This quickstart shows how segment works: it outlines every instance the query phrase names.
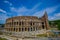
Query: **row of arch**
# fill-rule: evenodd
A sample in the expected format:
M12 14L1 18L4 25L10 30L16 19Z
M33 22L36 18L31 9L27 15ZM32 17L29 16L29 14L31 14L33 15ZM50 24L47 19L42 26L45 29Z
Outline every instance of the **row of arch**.
M17 27L17 25L20 26L27 26L25 25L31 26L35 25L39 26L44 25L44 22L26 22L28 23L22 22L9 22L11 23L6 23L6 24L7 27L11 27L16 25Z
M23 31L21 32L26 31L34 31L42 29L38 27L29 27L27 28L23 27L21 28L4 28L8 31L13 31L18 32Z

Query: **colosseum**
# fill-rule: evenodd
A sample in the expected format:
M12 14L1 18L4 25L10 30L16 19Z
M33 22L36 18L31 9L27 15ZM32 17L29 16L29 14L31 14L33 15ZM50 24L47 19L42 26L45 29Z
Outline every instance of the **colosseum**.
M44 29L48 30L49 28L48 17L46 11L43 16L40 18L39 18L35 16L20 16L9 18L6 20L5 26L5 30L8 32L9 32L13 33L13 31L15 35L15 31L17 33L20 32L18 33L23 32L26 32L26 33L28 36L27 32L32 32L35 31ZM19 34L21 35L23 33ZM25 36L25 33L24 34Z

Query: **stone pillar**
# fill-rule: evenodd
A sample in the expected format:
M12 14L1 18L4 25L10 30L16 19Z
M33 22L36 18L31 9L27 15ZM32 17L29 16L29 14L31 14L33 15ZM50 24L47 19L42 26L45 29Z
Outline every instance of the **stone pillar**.
M32 25L33 27L33 23L32 21Z
M15 27L15 31L16 33L16 29Z
M42 24L41 22L40 29L42 29Z
M33 31L35 31L34 28L33 26Z
M26 28L27 30L28 32L28 27Z
M44 29L46 29L45 25L45 21L44 24Z
M11 30L9 29L11 28L7 28L7 31Z
M24 30L25 32L25 27L23 28Z
M15 28L15 33L16 31L16 26Z
M36 30L39 30L39 26L38 27L37 25Z
M11 24L12 29L13 28L15 27L12 27L12 21ZM13 29L12 30L13 32Z
M32 28L31 26L31 30L32 32Z
M22 31L22 26L21 28L21 33Z
M30 27L29 26L29 31L31 31Z
M36 32L36 28L35 26L35 30Z
M5 29L8 31L8 28Z
M10 28L7 28L7 31L10 31Z
M19 20L18 22L18 33L19 31Z
M14 23L12 23L12 28L16 28L14 26ZM11 30L14 31L14 29Z
M11 31L13 31L13 28L11 26Z
M12 24L12 28L14 28L14 21ZM12 30L13 32L13 29Z
M13 31L13 28L11 26L11 31Z
M28 28L27 26L27 30L30 30Z
M16 27L16 31L17 33L17 29Z
M11 31L11 28L8 28L8 31Z
M33 28L32 26L32 30L33 32Z
M29 28L28 26L28 30L29 32Z
M10 26L10 32L12 30Z
M22 20L21 22L21 28L22 26Z

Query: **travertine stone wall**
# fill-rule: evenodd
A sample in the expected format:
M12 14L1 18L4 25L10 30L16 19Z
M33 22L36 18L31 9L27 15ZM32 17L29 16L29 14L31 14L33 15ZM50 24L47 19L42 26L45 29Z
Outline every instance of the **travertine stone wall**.
M46 12L43 17L39 18L35 16L20 16L9 18L6 20L5 26L5 30L10 31L19 32L23 31L21 32L26 31L34 31L44 29L49 29L48 19L46 18L48 18Z

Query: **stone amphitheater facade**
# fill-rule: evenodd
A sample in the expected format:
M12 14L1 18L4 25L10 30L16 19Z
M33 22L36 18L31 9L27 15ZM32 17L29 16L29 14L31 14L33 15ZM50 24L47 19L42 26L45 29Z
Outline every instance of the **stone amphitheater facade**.
M44 29L48 30L49 28L48 17L46 11L45 14L40 18L39 18L35 16L20 16L9 18L6 20L5 26L5 30L9 32L23 32L27 31L28 32L40 30Z

